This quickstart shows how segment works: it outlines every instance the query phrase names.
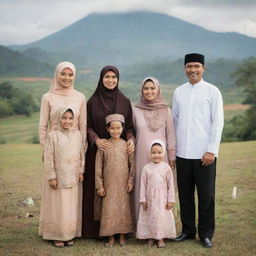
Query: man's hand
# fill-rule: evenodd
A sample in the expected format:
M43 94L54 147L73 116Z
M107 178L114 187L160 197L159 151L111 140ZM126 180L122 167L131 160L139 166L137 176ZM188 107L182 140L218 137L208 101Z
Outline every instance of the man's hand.
M213 153L207 152L202 156L201 161L203 166L205 167L210 165L214 162L215 158L215 155Z

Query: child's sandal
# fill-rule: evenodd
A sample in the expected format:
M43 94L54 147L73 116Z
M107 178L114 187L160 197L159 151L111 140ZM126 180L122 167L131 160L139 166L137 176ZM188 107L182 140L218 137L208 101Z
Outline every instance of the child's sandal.
M72 240L68 240L70 241L65 242L65 245L68 247L70 247L74 245L74 241Z
M54 240L53 243L54 246L58 248L63 248L64 246L64 242L62 241Z

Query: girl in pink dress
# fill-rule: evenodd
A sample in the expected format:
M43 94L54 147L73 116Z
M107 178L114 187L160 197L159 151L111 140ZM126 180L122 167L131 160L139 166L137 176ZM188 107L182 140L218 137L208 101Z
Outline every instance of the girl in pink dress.
M84 167L84 148L82 142L82 136L79 130L74 128L74 112L70 108L62 107L56 111L54 119L56 120L57 125L56 129L49 132L45 143L44 152L44 171L42 198L40 215L39 234L46 240L53 240L53 244L59 248L65 245L69 246L73 245L73 237L81 237L82 192L82 186Z
M151 142L150 147L150 154L151 162L145 165L142 172L140 188L140 204L139 217L137 227L137 238L142 239L148 239L148 245L152 246L156 239L158 248L161 248L165 246L163 238L176 238L176 229L172 210L175 200L175 194L172 171L169 165L163 161L165 153L165 145L163 141L156 139Z

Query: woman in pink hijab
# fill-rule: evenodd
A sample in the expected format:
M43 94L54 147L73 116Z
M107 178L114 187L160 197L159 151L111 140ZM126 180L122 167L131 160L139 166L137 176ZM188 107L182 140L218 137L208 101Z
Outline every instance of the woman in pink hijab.
M74 113L74 128L80 130L83 138L83 145L86 146L86 128L87 124L86 105L86 101L85 96L81 93L74 89L74 85L76 73L76 68L72 63L68 62L62 62L57 65L51 85L48 92L44 94L42 98L40 112L39 131L39 135L40 143L43 149L46 141L47 135L50 130L56 130L58 125L57 119L55 114L57 110L63 107L71 108Z
M166 163L167 161L173 170L175 168L176 150L176 144L175 133L171 109L166 104L161 94L159 81L155 78L151 77L147 77L142 81L140 101L133 107L133 112L134 126L136 133L136 178L134 190L134 205L136 222L138 221L139 209L140 182L142 169L150 160L148 153L151 141L155 139L161 139L166 145L167 153L164 160Z

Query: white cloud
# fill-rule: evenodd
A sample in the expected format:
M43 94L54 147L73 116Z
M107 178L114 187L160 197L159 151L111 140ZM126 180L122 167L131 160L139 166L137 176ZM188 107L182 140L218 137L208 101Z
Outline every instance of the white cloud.
M158 12L168 14L187 21L204 27L211 30L224 32L233 31L256 37L256 7L255 0L210 0L206 1L192 0L131 0L58 0L0 0L0 44L8 45L9 44L19 44L28 43L40 39L63 28L93 12L121 12L139 10L145 10Z

